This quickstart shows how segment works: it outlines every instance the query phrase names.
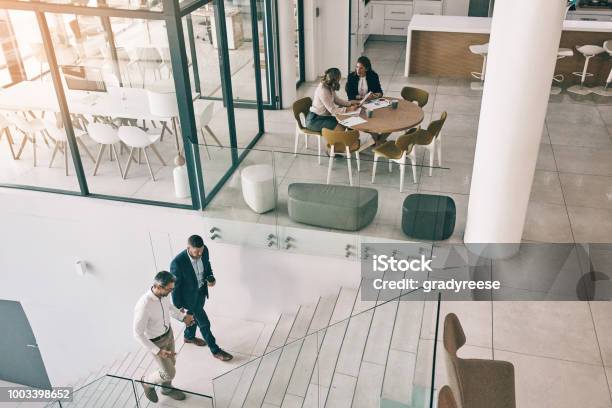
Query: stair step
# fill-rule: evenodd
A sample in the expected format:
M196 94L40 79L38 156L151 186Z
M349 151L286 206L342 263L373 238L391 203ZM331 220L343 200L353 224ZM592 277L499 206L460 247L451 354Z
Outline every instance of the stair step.
M262 404L276 366L280 358L283 348L272 351L261 358L261 361L250 387L245 401L243 407L248 408L259 408Z
M339 321L346 319L350 316L355 304L356 298L358 294L358 289L354 289L348 288L343 287L340 292L329 324L333 324Z
M397 314L395 321L395 325L391 342L391 348L404 351L416 353L417 352L419 337L414 333L420 333L420 329L423 316L423 302L405 300L399 302Z
M324 297L320 299L317 305L316 310L313 317L309 328L307 333L310 334L323 329L328 326L336 304L339 294L334 295L336 296L328 297Z
M259 338L252 352L252 356L260 356L264 354L271 340L275 330L278 323L279 318L274 324L266 324L262 330L260 334Z
M353 401L353 406L356 408L380 408L380 397L382 390L383 382L385 371L385 366L364 361L361 366L358 378Z
M306 394L307 389L312 376L319 353L320 347L326 334L326 330L324 330L307 336L303 343L287 388L287 393L302 397L303 398Z
M349 324L340 353L335 373L339 373L352 376L356 378L358 376L361 359L367 339L372 319L374 314L373 309L354 316L350 319Z
M351 406L357 380L354 376L337 373L334 377L327 399L326 406L337 408L350 408Z
M295 319L294 323L288 336L287 343L305 337L312 321L313 316L316 309L317 304L311 304L300 307L298 314Z
M286 392L288 383L294 368L304 340L298 340L289 344L284 347L276 367L265 396L264 402L271 404L277 407L282 405L284 395Z
M315 384L310 384L307 393L305 400L304 398L303 408L320 408L325 407L325 405L329 391L329 387L320 386Z
M389 357L387 363L381 397L385 399L410 406L413 398L413 388L412 386L414 378L414 368L416 364L416 354L408 352L392 349L389 353Z
M228 406L223 401L216 401L216 406L223 407L238 408L242 407L243 402L245 401L251 385L257 371L260 361L256 358L241 369L240 376L237 380L237 384L233 388L233 395L229 396L232 398ZM217 392L215 392L215 399L217 400Z
M385 366L392 337L395 319L399 302L396 300L381 305L374 310L374 315L368 336L365 349L362 360L379 364Z
M303 404L305 398L297 396L289 394L288 393L285 397L281 406L281 408L301 408Z
M297 315L297 313L288 313L286 314L282 314L276 326L268 344L266 348L266 353L270 352L270 351L282 346L286 343L290 332Z
M349 323L349 321L343 321L327 329L324 341L319 352L319 356L309 383L315 385L320 385L328 388L331 384L336 365Z
M354 307L352 312L352 316L356 315L374 307L375 307L377 302L374 300L366 300L368 301L361 300L362 292L360 288L359 291L356 297L356 299Z

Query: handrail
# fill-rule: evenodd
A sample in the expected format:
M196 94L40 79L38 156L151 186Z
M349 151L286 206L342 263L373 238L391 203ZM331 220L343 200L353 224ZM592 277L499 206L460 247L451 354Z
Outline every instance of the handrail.
M260 148L232 147L233 146L204 144L203 142L199 142L194 146L205 147L205 146L209 149L216 149L220 151L224 149L231 150L268 153L273 155L276 154L281 154L295 156L301 156L317 158L318 154L317 153L303 152L298 152L296 153L289 148L286 150L277 150L279 147L273 147L269 149ZM450 167L446 167L440 166L415 163L414 166L418 168L429 168L445 170L451 170ZM374 162L374 159L366 156L360 156L360 162ZM327 157L323 151L322 153L322 157ZM336 152L336 154L344 154L341 152ZM340 160L345 159L343 158L339 158Z
M213 397L209 395L203 394L197 392L179 388L175 387L169 387L164 385L151 383L138 379L125 377L117 375L111 374L106 374L99 377L76 389L72 391L73 396L78 392L83 390L96 383L106 378L113 378L125 381L131 382L132 384L137 383L145 384L180 391L190 395L194 395L200 397L213 401ZM61 400L53 400L44 406L47 407L52 407L55 403L60 403L61 407ZM138 398L136 394L134 394L134 398Z
M422 288L419 288L403 293L396 297L386 300L379 304L377 304L364 310L336 322L325 327L314 331L300 338L291 341L273 349L249 361L231 369L231 370L225 372L212 379L213 382L222 377L258 360L292 344L303 340L311 336L320 332L325 331L334 326L341 324L370 311L418 291L420 292ZM436 299L432 299L432 301L436 301Z
M106 374L106 376L123 380L136 382L138 383L145 384L153 386L157 386L163 388L181 391L188 394L195 395L206 398L213 400L213 397L205 394L201 394L196 392L183 389L171 386L171 387L165 385L153 383L148 382L140 379L128 378L111 374Z

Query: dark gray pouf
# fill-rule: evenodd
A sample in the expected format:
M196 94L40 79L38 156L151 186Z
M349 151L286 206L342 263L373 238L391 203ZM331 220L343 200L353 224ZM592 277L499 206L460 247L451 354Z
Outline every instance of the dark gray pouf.
M378 191L375 189L360 187L307 183L294 183L288 186L288 207L289 217L296 222L327 228L352 231L360 230L372 222L377 212L378 204Z
M408 237L424 240L446 240L453 234L456 218L456 207L453 199L447 196L424 194L411 194L404 201L402 209L402 230Z

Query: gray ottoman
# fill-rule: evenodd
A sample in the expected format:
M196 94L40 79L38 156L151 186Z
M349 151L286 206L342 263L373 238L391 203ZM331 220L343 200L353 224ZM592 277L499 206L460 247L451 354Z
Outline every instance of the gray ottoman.
M288 186L288 207L289 217L295 222L327 228L352 231L360 230L372 222L377 212L378 206L378 193L375 189L359 187L335 185L304 183L295 183Z

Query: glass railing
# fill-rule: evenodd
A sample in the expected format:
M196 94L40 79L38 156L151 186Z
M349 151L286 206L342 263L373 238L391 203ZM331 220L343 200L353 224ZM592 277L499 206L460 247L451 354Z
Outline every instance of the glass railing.
M424 165L429 162L429 152L425 149L418 149L414 165L407 159L404 165L403 185L400 191L401 165L382 157L375 161L371 148L362 151L358 161L353 153L350 160L337 154L331 161L323 145L320 159L317 153L317 137L310 137L310 151L304 153L303 138L300 138L299 153L273 150L283 147L265 145L276 143L266 139L266 133L258 145L263 145L262 149L231 148L208 144L199 146L205 194L211 198L203 211L218 239L230 243L266 247L303 253L359 259L361 244L365 242L411 241L434 242L431 238L411 233L407 197L417 194L451 197L456 205L454 229L446 239L455 242L462 241L471 171L453 173L451 168ZM237 164L232 165L232 158L245 157ZM376 174L373 182L373 171L376 163Z
M347 318L338 316L335 309L324 328L312 320L305 336L292 339L293 329L287 334L274 333L271 339L286 338L282 345L269 343L265 354L213 379L215 408L274 406L360 406L366 403L370 406L424 408L433 407L432 396L435 389L435 365L439 310L437 294L416 290L366 294L363 285Z
M144 381L107 374L73 391L72 401L54 401L46 405L47 408L52 407L73 408L105 407L140 408L156 405L144 396L143 382ZM184 394L185 398L181 406L210 408L214 407L212 397L186 390L153 384L144 382L145 385L156 386L159 400L157 404L164 406L174 406L175 401L170 394L180 393Z

